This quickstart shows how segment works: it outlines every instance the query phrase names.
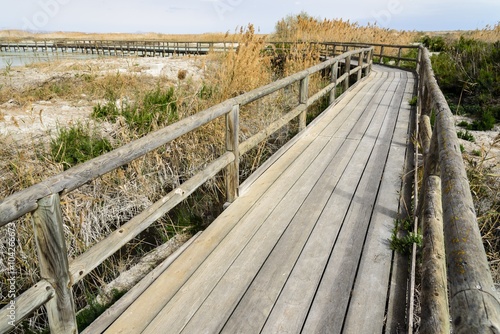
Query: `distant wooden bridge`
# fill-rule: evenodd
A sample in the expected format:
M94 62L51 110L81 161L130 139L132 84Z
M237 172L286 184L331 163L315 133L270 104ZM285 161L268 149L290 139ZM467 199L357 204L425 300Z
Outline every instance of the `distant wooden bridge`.
M390 250L388 243L396 219L410 215L424 229L421 333L445 333L450 331L450 318L454 333L500 333L500 300L492 280L477 223L451 113L433 75L427 50L419 46L415 71L373 64L374 47L351 45L353 49L304 71L226 101L6 198L0 202L0 227L31 211L35 228L42 280L15 300L17 324L42 305L47 307L51 333L76 333L76 326L72 287L92 270L220 171L226 170L227 209L204 231L156 269L86 329L85 333L412 333L413 329L413 298L416 245L410 260ZM226 118L226 152L200 172L86 252L70 262L66 255L60 200L61 196L219 117ZM241 107L300 81L299 104L288 113L249 139L239 142L239 111ZM239 184L239 158L292 120L298 118L301 131L243 184ZM310 76L327 68L331 74L331 83L312 97L308 91ZM325 96L329 96L330 106L306 127L307 108ZM0 333L12 329L6 320L10 312L7 305L0 313ZM415 168L424 168L422 188L417 187ZM336 88L341 85L347 90L341 97L335 96ZM418 105L412 108L408 102L418 95ZM436 118L433 130L430 125L431 112ZM378 45L381 59L385 50Z
M0 52L10 52L15 53L30 52L38 54L54 53L61 54L71 54L75 53L84 54L109 56L165 57L191 55L205 55L211 52L227 52L231 50L237 50L239 43L235 42L175 42L150 40L138 41L94 40L56 40L13 41L0 39ZM378 58L378 64L387 61L394 61L398 67L403 62L415 63L415 58L405 57L402 50L413 49L408 46L398 45L370 44L374 47L373 56ZM317 47L322 56L327 57L340 54L359 47L363 47L363 44L355 43L317 42L311 42L306 44ZM298 43L290 42L266 42L263 49L281 50L285 52Z

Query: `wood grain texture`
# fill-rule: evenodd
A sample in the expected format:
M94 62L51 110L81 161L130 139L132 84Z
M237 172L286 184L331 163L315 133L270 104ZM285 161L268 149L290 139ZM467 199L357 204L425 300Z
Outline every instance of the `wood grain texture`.
M37 309L43 306L47 302L55 296L55 291L51 284L45 280L41 280L15 299L15 317L14 324L17 325L29 316ZM0 310L0 319L4 319L0 323L0 333L6 333L13 330L13 326L8 322L12 321L10 317L11 313L10 304L8 304Z
M226 150L234 155L234 159L226 168L226 173L225 177L226 185L226 201L229 203L233 203L238 196L239 180L239 165L240 161L239 144L239 112L240 108L239 105L235 105L230 113L226 114Z
M34 227L40 271L40 276L51 284L54 289L55 295L45 305L48 315L50 330L54 333L77 333L76 314L72 291L64 232L62 214L59 195L55 194L42 199L38 201L38 209L33 213L32 218Z
M436 111L436 134L439 145L439 161L442 186L442 196L446 257L449 285L451 314L454 330L458 333L476 333L484 332L486 328L500 332L500 299L494 285L484 249L476 217L466 173L455 129L453 117L445 98L438 85L433 73L428 50L423 48L422 65L423 81L429 91L431 102Z

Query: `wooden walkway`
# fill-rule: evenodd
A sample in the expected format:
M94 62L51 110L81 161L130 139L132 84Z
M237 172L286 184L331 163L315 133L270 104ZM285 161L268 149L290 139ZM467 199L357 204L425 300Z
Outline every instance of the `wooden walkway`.
M389 241L401 204L400 194L409 138L410 108L408 103L414 92L415 78L411 72L374 66L371 75L329 109L304 131L302 135L280 151L277 156L264 166L259 176L247 182L240 195L156 281L107 329L107 333L366 333L398 332L399 323L403 329L405 302L399 298L397 289L404 289L407 282L399 278L394 254L389 247Z

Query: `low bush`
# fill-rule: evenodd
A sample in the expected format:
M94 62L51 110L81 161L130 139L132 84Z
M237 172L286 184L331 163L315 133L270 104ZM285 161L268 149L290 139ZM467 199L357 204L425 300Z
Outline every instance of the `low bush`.
M68 128L60 128L56 137L50 141L50 149L53 160L58 163L62 164L64 169L66 169L101 155L112 150L112 145L107 139L103 137L88 125L84 125L80 123Z

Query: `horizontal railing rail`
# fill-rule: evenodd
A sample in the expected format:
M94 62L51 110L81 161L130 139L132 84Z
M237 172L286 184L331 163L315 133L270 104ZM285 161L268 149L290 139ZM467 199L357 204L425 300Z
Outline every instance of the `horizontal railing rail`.
M442 92L439 87L432 69L429 53L426 48L420 46L419 77L419 91L420 131L419 135L423 156L424 171L421 183L420 199L415 214L421 222L423 233L423 265L421 302L422 306L421 325L421 332L430 333L450 333L450 314L453 333L500 333L500 298L494 284L483 245L465 168L454 124L453 115ZM431 127L431 114L435 117L434 129Z
M47 308L50 330L54 333L72 333L77 332L72 287L114 253L191 194L198 188L221 171L226 170L226 196L228 203L238 198L240 157L292 120L298 118L299 130L306 128L307 108L321 98L328 96L330 104L336 100L335 88L341 84L345 90L350 86L350 76L355 76L358 82L371 71L373 48L369 47L350 51L290 76L223 102L103 155L69 169L64 172L16 193L0 201L0 227L12 222L28 213L32 214L41 278L38 283L16 298L15 324L19 323L34 311L43 306ZM63 222L60 197L103 175L123 166L168 143L223 116L226 120L226 152L192 177L78 257L69 262L64 239ZM239 141L239 117L240 107L267 96L296 83L300 83L300 87L297 106L261 131L244 141ZM309 96L309 76L330 68L330 84L312 96ZM0 324L0 332L6 332L14 328L3 320ZM10 311L7 304L0 312L0 319L7 319ZM351 58L358 59L356 65L351 66Z

